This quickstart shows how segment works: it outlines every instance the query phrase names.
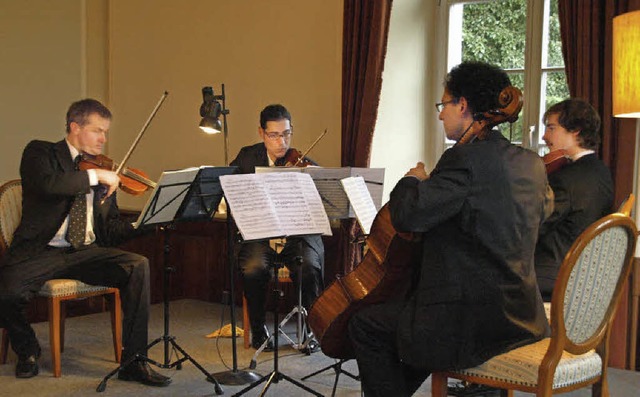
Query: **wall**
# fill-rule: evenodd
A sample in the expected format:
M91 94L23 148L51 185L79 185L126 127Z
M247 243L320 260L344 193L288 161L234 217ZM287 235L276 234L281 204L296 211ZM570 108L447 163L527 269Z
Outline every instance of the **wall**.
M432 103L439 102L442 89L441 81L434 81L433 76L439 74L436 70L438 62L434 61L443 49L434 44L438 42L432 39L437 33L437 2L421 0L405 0L393 2L390 24L388 43L377 123L375 128L370 166L385 168L385 181L383 202L387 201L390 192L401 177L419 161L425 162L428 171L432 168L442 151L443 139L443 131Z
M17 178L22 148L32 139L58 140L64 137L64 115L69 103L83 95L85 86L82 60L84 56L83 42L84 9L82 0L68 0L61 2L53 2L46 0L32 0L28 1L0 0L0 177L0 181Z
M339 167L342 30L342 0L315 2L291 0L193 0L182 2L167 0L100 0L28 1L0 0L0 146L0 181L17 178L21 150L30 139L58 140L64 138L64 115L70 103L82 97L91 96L105 102L114 113L106 154L118 161L122 159L165 90L169 95L129 160L129 166L145 170L153 180L164 170L204 165L224 165L223 137L203 135L198 128L202 86L212 86L218 95L224 82L227 97L230 161L241 147L257 142L258 114L266 104L281 102L292 112L295 131L293 146L304 151L326 127L330 131L309 155L323 165ZM140 209L148 197L134 198L121 193L120 202L122 208Z
M269 103L281 103L288 107L293 116L294 134L292 145L304 151L326 127L330 131L309 155L324 166L339 166L342 29L342 0L315 2L291 0L258 1L254 0L238 0L231 2L225 0L177 2L170 0L112 0L110 11L110 102L115 115L110 152L116 160L124 155L163 92L167 90L169 95L130 160L130 165L147 171L152 178L157 178L162 170L204 165L224 165L224 141L222 135L205 135L197 128L200 118L198 111L202 102L201 87L212 86L217 95L223 82L227 98L229 137L229 160L233 159L240 148L258 141L257 131L259 111ZM121 195L121 205L136 207L140 202Z

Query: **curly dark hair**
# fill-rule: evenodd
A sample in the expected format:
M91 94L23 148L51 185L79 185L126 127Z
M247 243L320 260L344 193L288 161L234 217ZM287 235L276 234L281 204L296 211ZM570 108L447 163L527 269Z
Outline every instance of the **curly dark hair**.
M472 61L474 62L464 62L452 68L445 78L444 85L445 89L453 98L456 103L460 98L464 97L468 103L471 113L486 112L493 109L499 108L499 95L504 88L511 85L510 77L500 68L494 65L482 62Z
M75 102L71 104L66 114L66 133L70 132L70 125L73 121L81 126L86 124L89 115L94 114L98 114L100 117L111 120L112 119L112 115L109 109L100 102L94 99L86 98Z
M266 129L266 123L270 121L277 121L281 120L286 119L291 123L291 116L289 112L283 105L279 104L272 104L267 106L261 111L260 116L260 126L262 129Z
M596 149L601 142L600 132L601 120L597 112L593 106L585 100L577 98L571 98L555 104L544 113L543 120L546 125L549 115L558 114L558 123L566 130L572 132L579 131L577 138L580 146L587 149Z

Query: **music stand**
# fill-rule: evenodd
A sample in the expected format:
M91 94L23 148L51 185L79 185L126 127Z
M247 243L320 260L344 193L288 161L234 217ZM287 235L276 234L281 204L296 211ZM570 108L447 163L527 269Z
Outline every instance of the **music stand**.
M236 223L244 241L265 241L273 238L327 234L331 234L330 225L319 194L310 176L297 173L266 173L260 174L226 175L220 178L227 202L234 211ZM239 396L266 381L261 395L265 394L271 383L286 380L304 390L317 396L323 396L310 388L280 372L278 365L279 326L277 304L274 308L274 370L269 374L254 382L233 396ZM283 262L281 252L277 250L274 271L276 275ZM278 277L275 277L274 294L277 302L280 294Z
M223 390L217 380L182 348L178 344L175 337L169 334L169 274L175 270L169 264L169 230L173 228L176 222L210 219L214 215L223 195L219 179L220 175L225 175L233 173L237 167L202 167L173 171L163 172L151 198L146 204L135 226L156 225L161 227L164 232L164 264L163 287L164 322L164 334L147 345L143 350L137 352L106 376L98 386L96 390L100 393L106 389L106 382L121 369L135 360L143 360L159 367L167 369L174 368L180 370L183 362L188 360L203 373L208 381L214 383L214 388L217 395L223 394ZM164 342L164 362L160 363L148 357L146 351L160 342ZM182 357L171 363L169 352L170 344L176 353L181 353Z

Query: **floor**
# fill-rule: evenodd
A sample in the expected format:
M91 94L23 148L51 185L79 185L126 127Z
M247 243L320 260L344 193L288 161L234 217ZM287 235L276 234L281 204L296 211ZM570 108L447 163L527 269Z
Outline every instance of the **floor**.
M215 396L216 392L213 384L206 380L206 375L190 360L183 361L181 369L157 369L162 373L173 378L173 383L167 388L153 388L134 383L121 381L114 377L107 380L105 392L97 393L96 389L108 374L117 368L113 357L108 312L67 319L65 351L62 356L62 378L53 378L51 370L47 323L33 324L44 352L40 362L40 375L31 379L16 379L13 374L16 356L10 355L9 363L0 366L0 396L173 396ZM235 368L231 338L207 338L206 336L229 322L229 308L218 304L192 300L172 301L169 308L169 335L175 337L175 342L200 366L218 380L225 380L221 387L226 397L238 394L248 385L230 385L229 381L248 370L259 378L273 373L275 366L273 353L260 353L255 359L255 370L249 369L255 350L243 348L241 338L237 338L236 363ZM293 380L283 379L276 383L271 383L265 395L272 396L291 396L312 395L295 384L301 384L324 396L331 396L336 373L330 369L301 382L303 377L337 362L319 352L308 356L292 348L281 337L277 371ZM169 358L168 363L176 363L176 353L170 348L165 351L163 338L164 332L163 305L153 305L151 313L150 338L159 338L160 342L150 349L149 357L161 363L165 363L165 352ZM612 397L640 396L640 372L611 369L609 373L610 392ZM361 395L359 382L345 375L340 375L336 396L355 397ZM260 395L267 382L265 377L263 383L241 395L254 396ZM426 380L416 395L421 396L430 396L430 380ZM358 372L354 360L344 363L343 368L354 375ZM568 397L589 396L591 391L587 389L563 395ZM295 326L292 321L285 329L294 338ZM522 392L515 396L528 396ZM238 309L236 316L240 317Z

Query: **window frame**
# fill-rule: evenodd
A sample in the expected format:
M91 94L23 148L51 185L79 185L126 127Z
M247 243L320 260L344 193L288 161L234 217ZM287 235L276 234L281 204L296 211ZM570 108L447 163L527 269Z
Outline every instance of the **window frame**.
M565 67L553 67L543 66L543 58L546 62L548 48L549 24L548 17L551 0L526 0L526 36L524 60L524 69L506 69L506 73L524 73L524 102L521 114L523 128L521 145L542 154L546 149L546 145L540 140L544 133L544 126L542 118L545 107L546 86L542 86L546 73L565 71ZM450 23L451 9L456 5L491 2L496 0L447 0L440 2L439 27L438 36L444 38L445 46L438 51L442 63L441 68L447 71L460 62L460 58L449 53L452 36L461 37L455 32L451 32ZM442 149L443 151L452 144L442 138Z

